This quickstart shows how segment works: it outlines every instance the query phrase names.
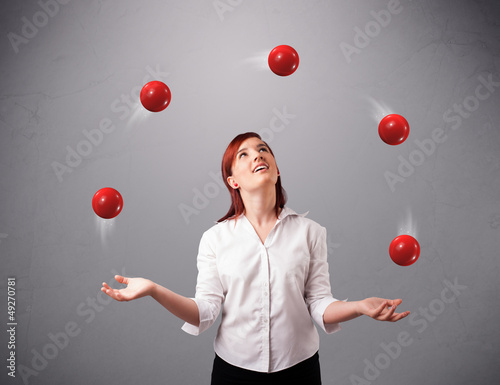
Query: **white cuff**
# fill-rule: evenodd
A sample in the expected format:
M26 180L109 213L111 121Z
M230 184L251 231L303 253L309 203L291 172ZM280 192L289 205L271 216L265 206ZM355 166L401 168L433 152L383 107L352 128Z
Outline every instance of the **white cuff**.
M338 301L338 300L332 297L326 297L316 303L314 310L311 315L313 319L320 328L328 334L331 334L342 329L340 323L325 324L323 320L323 316L327 307L332 303Z
M216 316L213 315L208 304L203 301L199 301L195 298L190 298L195 302L198 307L199 312L200 322L199 326L193 325L187 322L182 326L182 330L189 334L197 336L202 333L206 330L214 323Z

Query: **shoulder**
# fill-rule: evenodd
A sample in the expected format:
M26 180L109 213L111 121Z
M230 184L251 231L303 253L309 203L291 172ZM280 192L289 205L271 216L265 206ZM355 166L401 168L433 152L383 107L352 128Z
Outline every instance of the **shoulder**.
M228 219L221 222L217 222L205 231L202 236L202 239L209 240L215 240L227 236L235 231L235 219Z
M288 228L292 228L298 231L306 231L308 235L314 237L326 234L326 228L321 225L317 222L305 216L310 212L299 214L289 208L285 207L282 212L284 215L283 221L285 226Z
M303 214L298 214L292 211L284 220L284 233L288 236L299 238L306 242L312 255L321 255L325 253L327 242L327 229L317 222L305 216L310 212Z
M238 241L238 237L241 237L241 219L235 222L234 218L221 222L217 222L205 231L202 235L200 242L200 248L209 250L215 254L219 253L227 247L233 245Z

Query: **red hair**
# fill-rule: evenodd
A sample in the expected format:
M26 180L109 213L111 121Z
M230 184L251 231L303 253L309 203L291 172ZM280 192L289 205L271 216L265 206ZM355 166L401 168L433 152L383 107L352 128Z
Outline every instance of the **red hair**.
M233 189L228 183L227 178L232 175L232 167L236 158L237 151L242 143L246 140L254 137L262 140L259 134L252 132L249 132L240 134L235 137L228 146L223 156L222 163L222 172L223 180L231 196L231 205L229 210L226 215L216 222L221 222L227 219L236 218L244 212L244 204L239 189ZM281 185L281 179L279 175L275 186L276 192L276 199L275 212L278 217L279 210L284 207L287 200L286 192ZM269 149L271 155L274 155L270 147L264 142Z

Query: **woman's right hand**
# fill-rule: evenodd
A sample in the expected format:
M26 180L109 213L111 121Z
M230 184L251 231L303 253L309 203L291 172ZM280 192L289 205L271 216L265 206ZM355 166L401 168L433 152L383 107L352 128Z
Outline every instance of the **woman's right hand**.
M101 290L102 291L112 298L118 301L128 301L140 298L146 296L151 295L155 284L151 280L142 278L129 278L118 275L115 275L115 279L120 283L128 285L127 287L120 289L114 289L110 287L107 283L103 282Z

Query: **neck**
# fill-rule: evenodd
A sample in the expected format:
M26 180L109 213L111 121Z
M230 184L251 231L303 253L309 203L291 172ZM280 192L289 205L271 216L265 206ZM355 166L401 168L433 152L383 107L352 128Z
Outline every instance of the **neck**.
M242 198L245 208L244 213L248 220L254 225L259 226L263 226L269 223L275 223L277 216L275 211L276 199L275 185L270 186L270 188L257 191L250 194L242 193Z

